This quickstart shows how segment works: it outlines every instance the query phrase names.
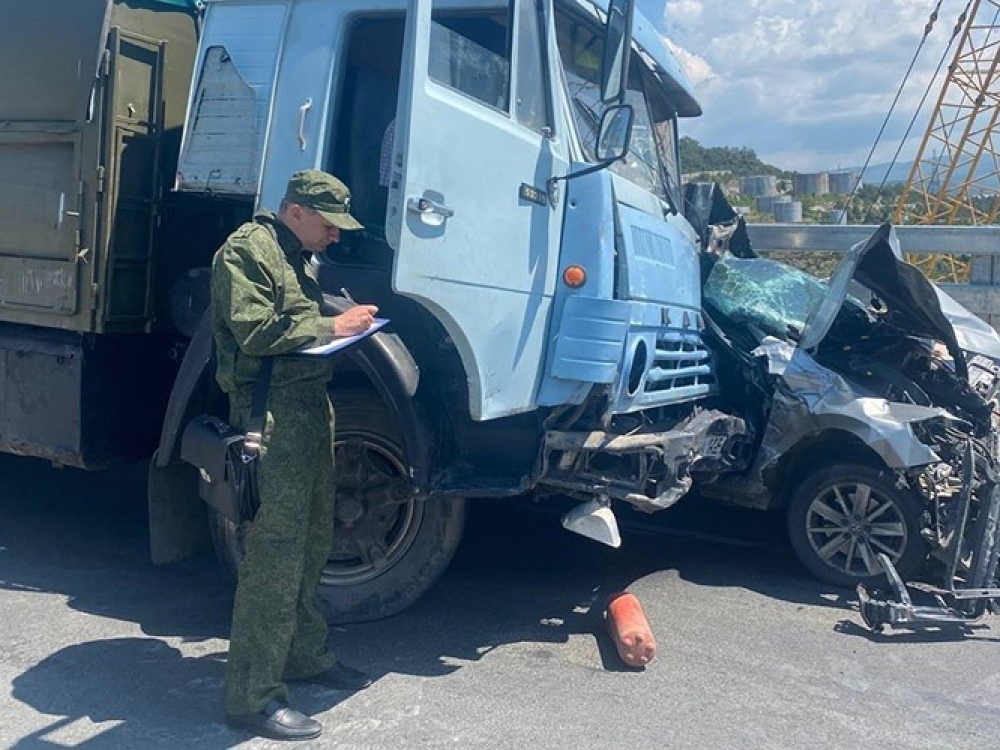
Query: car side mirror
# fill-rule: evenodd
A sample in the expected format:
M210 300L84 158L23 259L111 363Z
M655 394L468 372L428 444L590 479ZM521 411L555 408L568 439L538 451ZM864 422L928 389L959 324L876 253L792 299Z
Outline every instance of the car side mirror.
M607 108L603 114L600 125L596 149L596 156L599 162L610 163L619 160L627 154L629 149L634 118L634 111L631 105L621 104Z

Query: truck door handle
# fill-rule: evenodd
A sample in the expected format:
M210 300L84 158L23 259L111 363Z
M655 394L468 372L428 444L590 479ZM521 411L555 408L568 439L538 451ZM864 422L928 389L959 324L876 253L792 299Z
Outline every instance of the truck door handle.
M60 192L57 210L56 221L56 229L60 229L65 217L79 218L81 212L66 209L66 196L64 192Z
M306 147L306 139L304 131L305 122L307 113L311 108L313 103L311 98L307 98L299 108L297 139L300 147L300 151L305 151Z
M418 199L414 198L407 199L407 207L409 211L425 216L434 214L444 218L448 218L453 217L455 212L447 206L438 203L426 197L422 197Z

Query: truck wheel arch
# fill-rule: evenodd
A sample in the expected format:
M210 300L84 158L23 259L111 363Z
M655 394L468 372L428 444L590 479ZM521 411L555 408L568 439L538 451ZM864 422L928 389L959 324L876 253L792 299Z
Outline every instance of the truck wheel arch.
M180 438L187 421L193 415L188 412L204 404L206 388L212 385L210 381L214 350L209 314L205 312L188 346L173 384L162 424L160 442L154 458L156 468L164 468L179 460L179 448Z
M397 335L380 331L343 353L389 408L399 427L410 467L412 480L417 491L423 494L427 486L429 452L426 432L417 413L414 398L419 382L419 368L405 344ZM191 340L174 382L163 422L159 447L154 458L156 467L163 468L179 460L179 443L186 423L197 411L206 409L212 400L208 391L215 386L212 371L214 348L209 316L206 312ZM324 315L340 312L350 306L349 301L324 294Z

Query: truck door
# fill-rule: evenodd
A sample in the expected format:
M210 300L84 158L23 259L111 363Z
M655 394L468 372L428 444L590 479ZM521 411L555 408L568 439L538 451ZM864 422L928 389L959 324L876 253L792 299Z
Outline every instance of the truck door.
M103 226L102 246L109 248L103 283L103 331L143 330L150 322L152 315L152 244L158 206L160 177L158 168L163 130L162 82L166 43L113 28L108 41L107 105L104 168L104 215L114 218Z
M458 350L467 373L471 416L480 421L534 409L543 358L557 267L561 212L554 209L545 184L552 175L565 173L567 162L552 137L550 75L544 38L548 0L470 0L465 4L442 0L410 0L386 217L387 238L396 251L393 275L394 290L418 300L441 321Z

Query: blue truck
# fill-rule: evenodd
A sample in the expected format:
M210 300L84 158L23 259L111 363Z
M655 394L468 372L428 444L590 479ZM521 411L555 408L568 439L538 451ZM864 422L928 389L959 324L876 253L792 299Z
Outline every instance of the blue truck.
M466 498L556 494L580 499L565 524L614 545L620 541L610 504L621 500L649 510L667 507L687 492L697 471L719 471L739 459L743 420L705 405L716 389L711 356L702 338L699 238L684 217L676 118L700 114L691 86L656 31L625 2L601 7L589 2L300 2L207 2L176 179L179 192L276 206L291 171L319 166L337 174L352 187L352 211L367 229L319 257L315 269L336 310L341 289L378 305L393 327L341 366L331 386L338 413L338 534L325 580L331 617L377 617L397 610L417 597L445 567L459 538ZM234 566L240 555L240 528L213 513L215 545Z

